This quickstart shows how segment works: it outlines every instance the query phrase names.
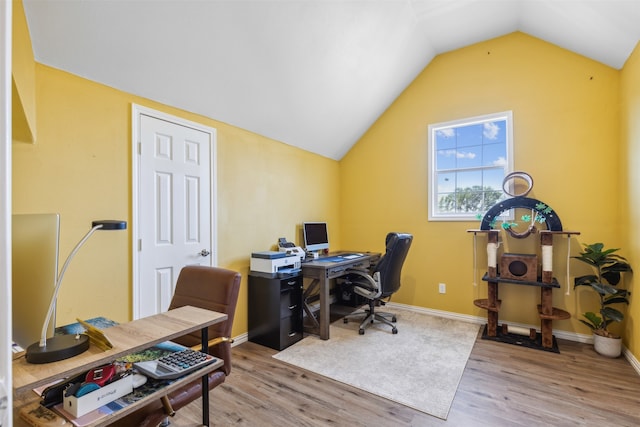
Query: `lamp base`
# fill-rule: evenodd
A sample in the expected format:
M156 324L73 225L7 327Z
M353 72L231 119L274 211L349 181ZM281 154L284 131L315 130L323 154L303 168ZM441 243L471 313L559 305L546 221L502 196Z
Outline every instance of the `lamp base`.
M77 335L71 334L69 335L59 335L46 339L46 347L39 347L39 341L29 346L26 351L26 360L28 363L39 364L49 363L69 358L80 354L89 349L90 340L88 336L84 334Z

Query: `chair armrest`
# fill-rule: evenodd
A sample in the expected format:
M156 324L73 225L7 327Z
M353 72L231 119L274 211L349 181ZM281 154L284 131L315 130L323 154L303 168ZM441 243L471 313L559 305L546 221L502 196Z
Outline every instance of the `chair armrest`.
M176 412L173 408L171 403L167 395L165 395L161 397L161 400L163 408L163 409L166 415L173 417L175 416Z
M365 279L363 283L353 282L354 286L353 290L358 294L363 296L368 299L372 300L378 298L382 293L382 287L380 281L380 275L378 271L374 273L373 277L365 271L361 269L353 268L355 269L348 269L347 271L348 273L356 275Z
M219 344L225 342L233 343L234 341L232 338L228 337L218 337L216 338L210 339L207 344L207 348L209 348ZM197 345L193 346L190 348L193 350L199 351L203 351L201 343Z

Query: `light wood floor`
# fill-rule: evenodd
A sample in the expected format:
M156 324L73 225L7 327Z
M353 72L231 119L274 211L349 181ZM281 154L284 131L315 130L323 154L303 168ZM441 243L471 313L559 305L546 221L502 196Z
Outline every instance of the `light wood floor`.
M233 370L226 383L211 392L211 421L213 426L382 426L490 426L494 427L505 426L640 426L640 377L625 358L607 359L594 353L591 345L559 340L560 354L530 349L484 340L477 338L446 421L428 415L281 362L271 357L276 351L248 342L235 346L233 352ZM196 426L201 418L201 402L197 401L179 411L171 425L179 427ZM407 375L411 375L411 367L407 366Z

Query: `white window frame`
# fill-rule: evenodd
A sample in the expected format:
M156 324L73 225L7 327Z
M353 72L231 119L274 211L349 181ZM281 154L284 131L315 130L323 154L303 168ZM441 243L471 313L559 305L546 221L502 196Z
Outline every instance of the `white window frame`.
M502 112L432 124L428 125L428 204L428 221L476 221L479 213L450 213L452 212L440 213L438 210L438 183L437 174L444 171L436 171L435 134L440 130L455 127L462 127L500 120L506 120L506 126L505 134L506 142L506 159L504 167L504 176L513 171L513 114L511 110ZM478 170L482 170L489 169L489 166L481 166L467 169L460 168L450 169L447 171Z

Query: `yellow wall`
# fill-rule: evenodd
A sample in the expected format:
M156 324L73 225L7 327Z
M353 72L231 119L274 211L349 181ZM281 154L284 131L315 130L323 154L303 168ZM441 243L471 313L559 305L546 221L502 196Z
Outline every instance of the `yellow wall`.
M61 216L61 262L90 227L91 220L109 218L131 220L131 104L136 103L216 128L217 134L219 265L242 272L243 281L233 335L247 332L246 278L251 251L272 249L280 236L298 242L298 225L305 220L325 220L338 223L338 163L333 161L222 123L145 100L46 66L36 64L36 86L38 139L35 145L13 144L13 213L59 212ZM131 235L127 233L100 233L91 239L70 265L59 299L57 324L71 323L77 317L86 318L103 315L118 321L129 321L131 313ZM310 190L306 181L299 178L310 174L324 177ZM338 230L332 231L331 239L339 242Z
M640 170L637 163L640 158L640 45L639 43L621 71L621 109L622 149L620 159L620 192L622 196L621 206L622 242L636 275L640 273L640 230L637 223L640 218ZM636 357L640 357L640 299L637 298L637 287L632 295L625 322L625 343L629 349ZM633 284L639 280L635 279L629 289L634 291Z
M474 306L473 299L486 298L486 283L479 280L486 265L486 237L479 237L476 247L478 270L474 271L473 236L465 230L479 227L479 222L428 222L427 129L429 124L508 110L513 110L515 169L529 172L535 181L530 196L553 207L562 221L564 230L578 230L582 234L570 242L573 255L579 250L581 242L603 241L612 246L622 245L619 205L620 201L618 167L620 157L619 92L619 71L519 32L437 56L369 130L340 163L342 240L346 247L381 248L386 232L396 230L414 234L414 242L403 270L403 285L393 301L440 310L484 317L486 312ZM563 289L554 291L554 305L575 314L572 319L554 322L554 328L588 334L589 330L577 321L579 314L596 301L573 291L566 296L566 270L567 238L555 237L554 268ZM524 286L502 286L499 293L502 300L501 320L539 325L536 306L539 301L539 288ZM524 247L535 251L538 243L507 239L507 252L518 252ZM572 276L587 272L573 260L570 265ZM439 282L447 283L447 294L438 294ZM598 179L584 179L594 173Z
M31 41L23 6L21 1L13 1L12 28L12 132L14 140L22 142L34 142L35 114L35 73L34 58L31 46Z
M410 232L416 237L403 272L403 286L393 301L458 313L482 316L486 313L473 305L473 299L486 297L486 285L480 279L486 259L482 237L476 244L478 269L474 270L474 237L465 230L479 227L477 222L427 222L427 125L432 123L508 110L514 113L515 168L531 174L536 182L531 196L551 205L561 217L565 229L582 232L570 242L574 255L583 243L599 241L624 248L631 261L640 253L633 219L638 217L638 172L631 162L640 150L639 110L640 56L637 49L622 73L519 32L437 56L339 163L217 121L143 99L42 65L34 64L34 92L36 145L13 144L13 212L60 212L62 220L61 256L66 256L94 218L131 218L131 103L135 103L217 128L219 265L240 271L244 277L233 335L247 332L246 278L251 251L270 249L278 236L300 242L299 224L306 220L330 221L332 247L383 251L384 236L391 230ZM68 323L76 317L103 315L123 322L131 318L131 237L129 231L95 236L70 267L60 296L58 323ZM554 293L554 305L574 314L571 320L554 322L555 329L587 333L575 314L594 308L588 296L572 291L565 296L567 239L557 239L554 264L563 289ZM537 288L501 287L502 320L536 324ZM631 304L625 342L637 354L640 306ZM300 176L322 176L311 188ZM507 249L518 248L529 243L507 241ZM439 281L447 284L447 294L437 293ZM571 263L571 276L581 274L580 266ZM587 174L596 174L599 180L584 180ZM621 159L629 162L618 171Z

